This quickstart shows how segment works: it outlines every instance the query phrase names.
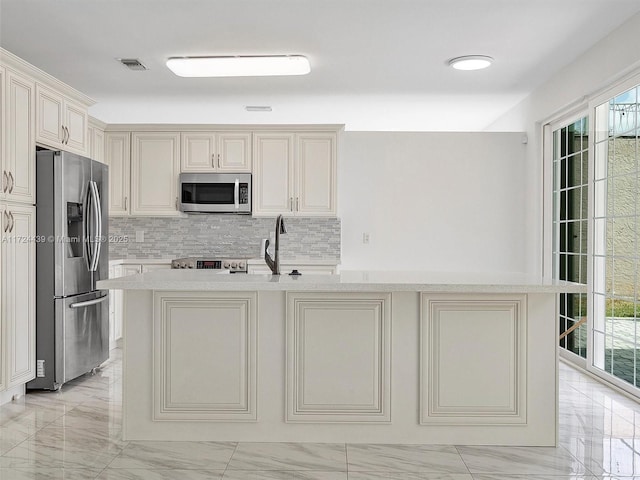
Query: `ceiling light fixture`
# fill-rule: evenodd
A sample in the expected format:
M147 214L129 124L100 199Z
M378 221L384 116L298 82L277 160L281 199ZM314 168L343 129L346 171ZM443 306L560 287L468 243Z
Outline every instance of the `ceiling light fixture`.
M476 70L483 69L489 67L493 63L494 59L490 56L478 55L469 55L454 58L448 61L448 65L458 70Z
M306 57L299 55L278 55L274 56L225 56L203 57L179 57L169 58L166 63L167 67L177 75L183 77L228 77L261 76L304 75L310 73L310 64Z

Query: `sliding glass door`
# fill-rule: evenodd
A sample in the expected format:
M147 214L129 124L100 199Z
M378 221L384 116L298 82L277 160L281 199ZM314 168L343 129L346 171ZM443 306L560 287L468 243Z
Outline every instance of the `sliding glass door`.
M593 231L593 281L591 285L592 299L593 367L607 373L631 386L640 387L640 272L640 159L639 88L634 86L595 108L593 187L594 202L592 219Z
M589 284L588 295L559 295L560 346L565 357L587 366L589 370L640 396L640 245L640 85L621 90L609 98L605 95L593 103L590 113L546 126L545 141L552 139L552 147L549 151L553 174L553 246L552 253L554 278Z
M587 272L588 204L589 126L586 116L553 130L553 176L554 222L553 269L555 278L580 283L587 283ZM560 347L584 358L587 358L587 326L584 320L587 314L587 298L585 294L561 294L559 299Z

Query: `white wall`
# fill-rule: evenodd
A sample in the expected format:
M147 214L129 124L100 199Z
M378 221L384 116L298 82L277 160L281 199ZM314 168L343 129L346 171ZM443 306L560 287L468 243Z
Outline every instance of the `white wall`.
M487 130L494 131L526 131L529 137L526 164L527 168L526 215L531 221L527 223L525 257L527 262L526 271L532 273L541 273L543 250L551 247L543 242L543 200L542 159L542 144L541 125L557 118L564 114L588 105L589 100L614 83L640 70L640 14L637 14L536 90L511 110L495 121Z
M527 182L525 163L525 146L520 133L408 133L386 132L345 132L342 139L339 167L339 215L342 220L342 269L368 269L499 272L523 271L525 235L528 220L525 216L525 186ZM362 244L363 232L370 233L370 244Z

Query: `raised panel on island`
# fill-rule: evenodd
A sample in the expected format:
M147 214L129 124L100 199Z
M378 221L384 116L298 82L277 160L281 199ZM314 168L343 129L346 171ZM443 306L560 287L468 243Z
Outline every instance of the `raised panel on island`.
M345 293L339 296L328 293L288 293L286 326L287 364L287 422L324 423L389 423L391 419L390 401L391 397L391 356L391 294Z
M154 320L153 324L154 352L153 374L154 382L154 402L153 421L187 420L192 421L257 421L256 403L257 389L256 342L257 334L256 293L244 293L240 294L201 292L157 292L154 296Z
M420 399L421 425L443 424L452 425L484 424L488 425L507 424L526 424L527 415L527 300L525 295L501 296L485 296L421 294L421 317L420 360L421 378Z
M343 272L339 275L220 275L208 271L168 270L98 282L98 288L124 289L124 440L252 441L547 446L557 445L557 293L584 293L587 286L512 274L476 275L474 282L465 282L463 275L420 272ZM246 416L246 383L255 387L255 420L221 420L215 406L233 407ZM240 346L250 344L246 317L237 300L247 297L255 304L255 364ZM255 385L244 368L258 372ZM216 392L210 388L215 382L221 387ZM220 371L220 364L228 365L228 371ZM162 308L157 299L166 297Z

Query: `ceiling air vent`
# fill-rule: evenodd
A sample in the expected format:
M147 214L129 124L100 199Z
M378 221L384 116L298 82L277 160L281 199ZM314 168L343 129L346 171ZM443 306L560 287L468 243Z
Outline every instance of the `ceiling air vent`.
M143 70L147 70L147 67L141 63L138 59L130 58L122 58L117 60L121 61L120 62L128 68L132 70L140 71Z

